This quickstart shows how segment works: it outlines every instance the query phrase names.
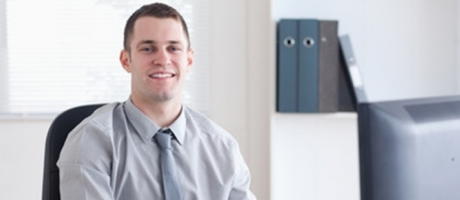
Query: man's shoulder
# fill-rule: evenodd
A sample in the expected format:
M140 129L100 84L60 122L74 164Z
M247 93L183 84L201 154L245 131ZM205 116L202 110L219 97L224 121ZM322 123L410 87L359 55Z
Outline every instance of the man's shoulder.
M185 113L187 121L187 122L196 123L200 125L199 128L203 131L209 131L221 133L228 133L226 130L216 123L209 118L205 115L192 109L193 108L185 107Z
M119 102L115 102L113 103L109 103L102 106L98 108L89 116L84 120L82 121L80 125L83 126L88 126L86 125L94 126L98 126L102 128L107 128L113 126L114 121L118 118L120 118L123 113L122 104L124 104Z
M204 136L212 138L227 144L232 146L237 145L236 139L226 130L222 127L209 118L203 114L192 109L188 107L185 107L185 112L188 126L192 127Z

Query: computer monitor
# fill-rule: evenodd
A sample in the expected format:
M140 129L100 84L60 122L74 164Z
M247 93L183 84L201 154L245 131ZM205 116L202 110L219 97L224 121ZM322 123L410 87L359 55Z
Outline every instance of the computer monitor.
M362 103L358 105L359 148L361 196L361 200L460 200L460 96L453 96L449 97L421 98L417 99Z

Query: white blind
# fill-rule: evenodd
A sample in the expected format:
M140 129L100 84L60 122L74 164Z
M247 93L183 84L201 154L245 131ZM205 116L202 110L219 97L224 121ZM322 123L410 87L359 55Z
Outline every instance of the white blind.
M74 106L95 103L103 103L126 100L130 93L130 75L123 70L118 59L122 47L124 25L129 15L142 5L152 2L143 0L133 0L127 1L115 0L6 0L3 5L6 15L0 17L0 63L0 113L8 115L14 114L25 115L57 113ZM195 57L195 65L188 78L188 82L184 94L184 103L204 113L208 111L208 68L202 54L197 53ZM208 30L202 30L208 26L196 27L194 22L207 15L193 13L196 8L185 0L165 1L174 7L183 15L189 26L192 42L192 47L196 49L207 49L206 44L200 48L201 35L206 38Z

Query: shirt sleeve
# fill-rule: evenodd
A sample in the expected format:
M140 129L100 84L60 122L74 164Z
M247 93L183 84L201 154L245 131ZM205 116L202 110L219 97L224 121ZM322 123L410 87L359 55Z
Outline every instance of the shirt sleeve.
M251 178L249 170L239 150L239 148L236 148L234 152L234 156L236 157L236 171L231 192L230 190L229 200L256 200L256 198L254 194L250 191L250 184Z
M91 200L96 199L113 200L113 192L110 181L112 153L112 148L110 136L110 129L102 126L89 120L85 120L75 128L69 135L64 145L57 163L60 174L60 191L62 200Z

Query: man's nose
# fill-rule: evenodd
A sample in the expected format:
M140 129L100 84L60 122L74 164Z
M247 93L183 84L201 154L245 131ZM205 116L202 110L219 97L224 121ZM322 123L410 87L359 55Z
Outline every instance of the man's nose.
M170 56L167 50L168 49L163 49L158 51L156 57L155 55L154 64L156 65L160 65L165 66L170 64Z

